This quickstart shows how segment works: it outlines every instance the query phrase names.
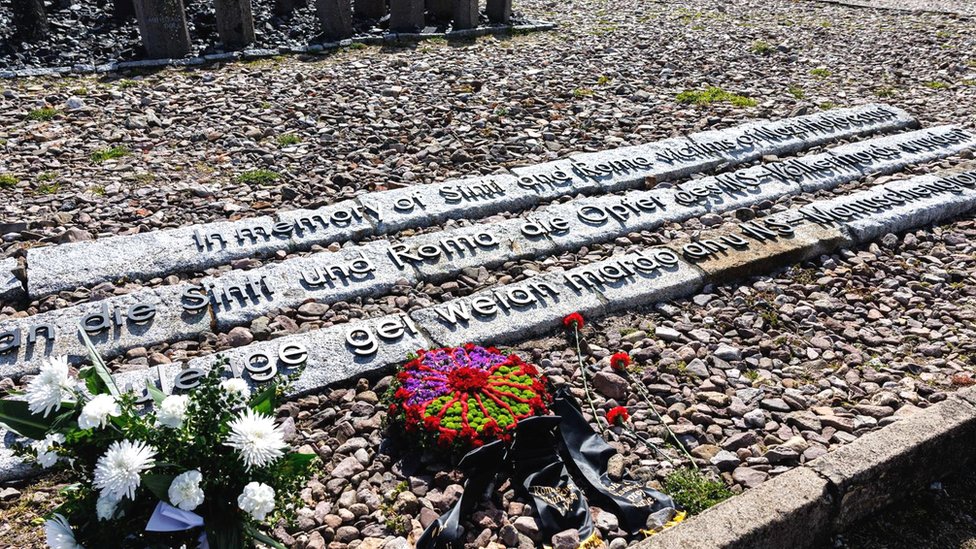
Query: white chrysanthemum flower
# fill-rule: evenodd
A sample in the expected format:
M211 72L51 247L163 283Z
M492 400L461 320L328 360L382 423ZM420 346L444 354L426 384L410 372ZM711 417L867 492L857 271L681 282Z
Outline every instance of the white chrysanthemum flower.
M78 419L78 424L81 429L101 428L105 428L108 422L109 417L116 417L122 414L119 404L113 396L106 394L101 394L94 397L85 404Z
M248 471L252 466L263 467L272 463L284 454L283 450L289 446L284 441L284 435L280 428L275 428L273 417L257 413L249 407L228 425L231 431L225 444L236 449L244 462Z
M274 498L275 494L274 489L265 484L257 482L251 482L245 486L242 493L238 498L238 504L241 510L245 511L258 521L263 521L269 513L273 511L275 504Z
M43 363L38 373L28 384L25 393L29 411L33 414L43 412L43 416L47 417L51 410L59 410L63 401L70 397L73 385L73 381L69 375L69 364L65 355L50 358Z
M47 544L52 549L84 549L84 547L77 543L73 532L65 517L59 514L55 514L52 518L46 521L44 526Z
M221 386L224 391L231 395L240 395L242 399L246 401L250 398L251 392L249 387L246 381L240 378L228 378L220 383Z
M181 427L185 418L189 399L187 395L172 395L165 398L160 404L156 414L156 426L164 426L177 429Z
M202 479L201 473L197 470L191 470L176 476L171 483L168 490L168 496L171 504L185 511L192 511L200 505L204 500L204 492L200 486Z
M63 434L48 434L44 439L35 441L30 446L35 450L38 463L44 468L48 468L52 466L58 461L59 457L54 448L54 444L62 444L65 440Z
M119 501L120 500L114 498L109 495L103 493L98 498L96 502L96 512L98 519L104 521L111 520L115 514Z
M103 496L119 500L126 496L133 500L141 480L140 475L155 465L154 457L156 453L155 449L141 441L134 442L127 440L113 442L104 455L97 460L94 475L93 485L100 490Z

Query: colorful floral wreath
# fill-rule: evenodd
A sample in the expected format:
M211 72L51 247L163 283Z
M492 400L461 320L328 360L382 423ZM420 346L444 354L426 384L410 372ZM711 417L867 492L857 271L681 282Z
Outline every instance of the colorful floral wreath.
M419 433L423 442L445 449L467 450L497 439L509 440L512 430L520 419L547 413L551 398L546 389L547 379L531 364L524 362L514 354L506 356L493 347L487 348L468 344L462 347L418 351L418 356L404 365L390 388L391 400L389 415L391 425L400 426L408 433Z

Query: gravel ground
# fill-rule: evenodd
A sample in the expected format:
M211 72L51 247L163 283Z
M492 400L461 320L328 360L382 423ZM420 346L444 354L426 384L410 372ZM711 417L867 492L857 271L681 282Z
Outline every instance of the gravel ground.
M954 16L859 9L809 2L647 2L625 6L590 0L565 5L528 0L518 5L531 17L559 22L559 32L399 48L348 49L337 54L119 77L9 81L0 103L0 171L21 182L0 192L4 255L19 257L31 246L258 215L278 208L327 204L362 191L433 181L737 123L755 117L775 118L879 100L903 107L929 125L954 122L976 128L976 38L971 22ZM711 288L696 297L593 322L586 330L602 408L627 403L640 429L661 446L661 428L605 367L610 352L630 350L658 405L699 462L738 492L943 398L956 386L971 384L976 364L976 218L969 216L938 227L923 228L763 277ZM326 472L308 487L299 525L277 533L294 547L401 547L451 502L463 481L444 463L381 449L383 411L376 401L388 379L352 382L282 407L278 414L297 425L297 445L307 444L323 458ZM135 350L112 363L119 370L204 354L251 341L424 306L540 272L598 260L639 245L660 243L732 219L713 216L538 261L522 261L474 271L440 285L399 286L391 295L338 304L283 310L225 334L202 334L199 339ZM538 546L538 533L526 507L504 485L469 523L470 546ZM558 335L517 344L515 350L538 363L558 383L581 387L572 348ZM612 440L623 453L617 467L660 482L672 465L618 432ZM0 309L0 320L138 288L107 284ZM678 104L677 92L713 85L757 99L757 108ZM242 185L234 177L253 168L273 169L282 178L266 185ZM626 543L611 514L595 512L598 526L615 549ZM756 206L757 216L833 194L825 191ZM131 154L98 164L90 159L92 151L123 145ZM51 121L27 121L27 113L45 105L59 110ZM959 158L907 170L918 174L958 165ZM387 524L386 503L411 523ZM14 529L14 543L30 546L30 530ZM882 182L882 178L845 184L841 193ZM280 146L278 136L293 134L302 142ZM391 501L383 501L403 481L408 489ZM668 445L667 456L681 465L681 453ZM1 380L0 389L16 387L15 380ZM23 505L24 495L0 506Z

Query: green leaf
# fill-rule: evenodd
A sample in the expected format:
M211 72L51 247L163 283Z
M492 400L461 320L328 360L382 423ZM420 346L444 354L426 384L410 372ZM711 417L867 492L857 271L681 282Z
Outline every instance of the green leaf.
M94 394L102 394L106 392L116 397L121 396L116 384L107 367L95 348L83 326L79 324L78 330L88 351L93 366L84 368L79 372L79 376L85 378L87 388ZM84 372L90 368L90 372Z
M275 549L287 549L284 545L265 534L250 524L245 524L245 530L247 534L255 540L256 540Z
M174 475L154 474L147 474L142 477L142 484L146 486L156 497L165 502L169 502L168 490L170 485L175 477Z
M269 415L273 414L275 403L275 398L277 387L277 383L271 383L261 392L253 397L248 405L257 412Z
M147 380L147 389L149 394L152 398L156 406L159 406L166 397L165 393L163 393L160 389L156 388L151 380Z
M317 458L316 454L293 453L286 454L284 459L278 465L279 470L284 476L293 477L302 476L306 474L312 462Z
M50 415L46 418L39 414L32 414L29 410L27 401L11 400L0 400L0 423L4 424L12 431L22 436L33 439L43 439L48 432L52 430L62 414ZM62 408L74 409L74 403L62 403Z

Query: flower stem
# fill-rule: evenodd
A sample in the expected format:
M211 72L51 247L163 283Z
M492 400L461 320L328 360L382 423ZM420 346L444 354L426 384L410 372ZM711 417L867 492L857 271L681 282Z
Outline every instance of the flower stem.
M629 372L625 371L626 375L632 386L636 388L638 392L645 401L658 420L665 428L670 436L688 459L693 467L697 470L698 467L690 453L681 441L674 433L657 410L649 395L647 390L642 381L633 379Z
M654 444L637 433L637 432L629 422L625 426L631 436L656 452L666 460L670 464L674 467L678 467L675 463L664 451Z
M583 362L580 342L578 326L574 325L575 342L576 344L577 356L586 396L590 408L593 415L593 419L597 426L601 431L601 435L605 435L605 430L599 418L591 395L587 378L587 372Z

